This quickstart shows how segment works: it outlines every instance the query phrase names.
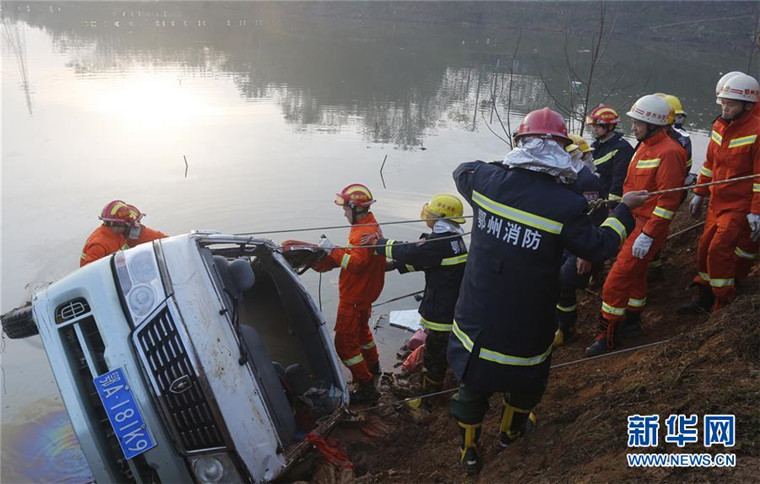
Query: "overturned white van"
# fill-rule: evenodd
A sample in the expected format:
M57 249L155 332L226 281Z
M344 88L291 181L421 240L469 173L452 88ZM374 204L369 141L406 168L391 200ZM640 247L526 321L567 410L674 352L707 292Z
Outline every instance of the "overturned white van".
M91 263L34 295L29 314L40 334L71 422L97 482L259 482L283 478L297 459L302 437L321 423L334 420L348 402L346 384L322 315L279 248L269 240L207 232L197 232L145 244ZM13 325L23 324L23 314L16 312Z

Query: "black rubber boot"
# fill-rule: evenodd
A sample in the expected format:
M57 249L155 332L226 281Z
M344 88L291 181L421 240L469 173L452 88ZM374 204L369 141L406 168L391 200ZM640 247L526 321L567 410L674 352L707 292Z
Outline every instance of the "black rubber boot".
M502 419L500 424L499 443L500 450L504 449L535 427L536 421L535 415L529 410L520 409L510 405L505 401L503 401Z
M370 381L357 383L355 390L350 393L350 404L374 404L379 400L380 394L376 388L373 380L368 380Z
M622 321L620 329L620 334L623 339L641 337L644 333L641 321L641 312L626 311L626 319Z
M677 314L703 314L711 312L715 302L715 297L710 287L702 284L696 284L698 292L697 298L677 308Z
M466 424L458 421L460 429L460 434L462 438L462 442L460 446L460 462L467 475L475 475L479 473L482 467L482 463L477 448L478 442L481 432L481 423L475 424Z

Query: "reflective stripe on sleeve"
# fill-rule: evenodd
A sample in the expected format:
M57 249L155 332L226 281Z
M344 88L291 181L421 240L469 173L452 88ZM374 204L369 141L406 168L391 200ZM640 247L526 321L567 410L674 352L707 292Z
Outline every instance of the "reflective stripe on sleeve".
M729 145L729 149L754 144L758 135L751 135L746 137L736 138L730 141Z
M703 272L698 272L698 276L703 280L706 282L710 282L710 278L708 274Z
M348 254L344 254L342 258L341 263L340 265L342 269L345 269L346 268L348 264L350 259L350 255Z
M455 319L452 326L452 331L459 341L460 341L467 351L471 352L473 347L473 341L459 328Z
M577 305L567 306L561 306L560 304L556 304L556 309L563 312L567 312L567 313L576 311L577 307Z
M672 220L674 216L674 212L659 206L656 206L652 213L655 215L667 220Z
M622 197L618 195L610 193L608 196L608 200L613 201L618 201L622 200Z
M421 324L422 326L431 330L442 332L448 332L452 331L453 324L448 324L438 323L428 320L421 316Z
M367 350L372 348L376 346L375 343L374 339L373 341L359 347L363 350Z
M408 272L415 272L416 270L413 265L406 264L405 267L406 268Z
M751 260L756 260L758 259L758 255L757 253L753 253L747 252L738 247L736 247L734 253L741 258Z
M640 299L630 298L627 303L629 307L640 308L645 307L647 302L647 298Z
M704 176L705 177L712 178L713 176L713 171L709 169L704 166L703 165L700 171L700 175Z
M639 160L637 163L636 168L644 169L648 169L657 168L660 164L662 159L658 158L654 158L656 159L651 159Z
M385 250L385 257L389 259L392 259L392 251L393 245L396 241L393 239L389 239L386 241Z
M613 150L607 154L597 159L593 160L595 166L599 166L605 163L611 159L618 151L616 148L615 150Z
M711 141L715 142L716 143L720 146L722 143L722 136L714 130L711 133Z
M345 365L348 366L352 366L360 363L364 361L362 354L361 354L356 355L356 356L346 360L342 360Z
M464 263L467 261L468 255L467 253L456 256L442 259L440 266L449 266Z
M753 183L753 192L756 193L760 193L760 183Z
M627 231L625 227L617 218L613 217L609 217L600 225L603 227L608 227L612 229L617 233L620 238L620 245L627 237Z
M625 309L626 308L620 308L614 307L603 301L602 306L602 311L608 314L615 316L620 316L624 315Z
M554 234L560 234L564 225L559 222L534 214L505 205L490 199L477 191L473 190L472 199L476 204L488 212L507 219L511 220Z

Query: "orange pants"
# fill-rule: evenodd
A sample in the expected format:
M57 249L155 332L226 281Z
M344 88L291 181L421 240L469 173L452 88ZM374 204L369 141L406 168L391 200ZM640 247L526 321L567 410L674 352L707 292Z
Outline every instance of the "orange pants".
M632 251L633 244L642 231L647 219L637 218L635 228L623 244L603 286L602 318L611 323L624 319L626 310L635 312L643 310L646 304L647 282L647 271L649 263L660 250L667 238L667 234L654 239L651 247L644 259L640 259L633 256Z
M736 269L736 280L742 280L747 278L753 265L758 259L758 255L760 252L759 242L750 240L748 233L747 237L737 243L737 248L735 249L735 253L738 257Z
M365 382L371 380L374 376L368 369L378 363L378 352L368 323L371 312L371 307L361 308L349 303L340 302L338 308L335 329L335 345L338 355L351 372L354 382Z
M718 215L711 209L707 215L705 227L698 246L697 261L698 274L694 280L698 284L710 286L716 298L716 304L719 307L735 298L735 280L740 257L737 250L741 246L751 249L750 231L745 212L726 212Z

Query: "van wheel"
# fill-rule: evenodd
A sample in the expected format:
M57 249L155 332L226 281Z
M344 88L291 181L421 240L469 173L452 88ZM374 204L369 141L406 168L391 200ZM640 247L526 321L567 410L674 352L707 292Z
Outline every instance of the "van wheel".
M39 333L38 329L32 317L32 308L30 302L25 305L15 309L1 316L0 317L2 324L2 329L6 336L11 339L20 339L36 335Z

